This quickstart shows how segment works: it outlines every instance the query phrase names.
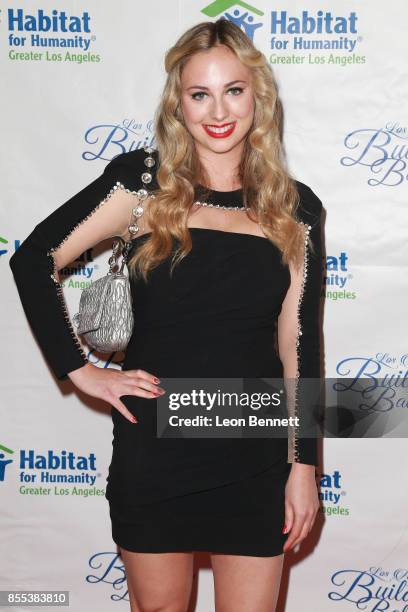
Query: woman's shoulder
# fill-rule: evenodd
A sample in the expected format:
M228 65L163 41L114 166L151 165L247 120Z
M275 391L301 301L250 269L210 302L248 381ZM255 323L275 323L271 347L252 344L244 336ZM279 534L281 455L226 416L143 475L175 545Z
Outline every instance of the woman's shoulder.
M142 166L146 158L153 157L156 161L158 152L154 147L145 146L132 150L120 153L112 158L110 164L121 164L126 165L132 167L138 166Z
M323 207L322 201L313 190L310 186L300 181L294 180L299 196L299 204L296 212L301 220L308 224L320 219L320 217Z
M124 187L133 190L137 190L145 186L149 190L157 188L156 177L156 171L158 159L157 150L152 147L142 147L137 149L121 153L115 156L105 167L104 173L113 175L117 181L123 183Z

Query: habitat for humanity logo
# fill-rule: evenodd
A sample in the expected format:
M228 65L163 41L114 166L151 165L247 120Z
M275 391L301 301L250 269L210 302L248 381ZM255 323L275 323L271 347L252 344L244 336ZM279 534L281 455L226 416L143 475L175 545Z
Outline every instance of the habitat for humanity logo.
M366 168L369 175L367 182L368 186L398 186L406 182L408 178L407 160L408 156L408 128L396 121L391 121L379 128L363 128L352 131L344 138L344 146L353 152L340 158L340 164L346 167L361 166Z
M85 62L100 62L101 58L99 54L91 52L97 37L92 33L91 17L88 11L77 14L70 14L64 10L54 9L50 11L39 9L35 12L30 13L24 8L7 8L9 59L17 61L35 61L72 62L81 64Z
M17 479L20 484L19 493L25 495L37 495L46 496L50 495L61 496L72 495L84 497L93 496L100 496L105 494L105 490L95 486L96 481L101 475L97 471L95 454L91 452L86 455L80 455L73 451L49 449L39 452L34 449L20 449L18 459L5 458L15 452L3 445L0 445L0 481L5 479L6 466L14 461L18 468ZM8 474L8 479L12 476Z
M14 453L14 451L5 446L0 443L0 482L4 482L6 474L6 469L9 464L13 462L13 460L11 457Z
M8 244L8 240L5 238L1 236L0 237L0 245L6 245ZM9 249L0 248L0 256L7 254L8 250ZM17 248L19 244L16 240L15 247L16 248Z
M349 272L349 257L346 251L342 251L337 255L326 256L326 273L324 277L324 281L325 287L322 292L323 296L334 301L354 300L357 296L356 291L350 289L349 285L353 278L353 274Z
M270 63L321 64L339 64L343 66L350 64L365 62L365 57L356 54L357 45L362 42L362 37L358 35L357 23L358 19L356 12L351 12L347 15L336 15L329 11L320 10L313 12L305 10L297 15L292 15L286 11L271 11L271 23L270 30L271 34L270 47L276 53L271 56ZM287 54L288 51L308 51L308 54ZM344 54L336 55L333 51L348 52ZM329 54L322 53L325 51L331 51Z
M319 497L323 503L320 509L326 516L347 516L351 513L349 507L345 507L343 503L343 498L347 495L347 491L343 489L342 480L342 475L339 470L335 470L330 474L323 473L320 476Z
M61 286L64 288L77 289L81 290L88 287L92 284L94 273L98 268L98 264L93 264L93 250L91 247L81 255L72 266L67 266L59 270L59 274L61 281Z
M263 25L262 21L259 21L259 17L263 16L264 12L251 5L239 0L216 0L201 10L201 12L211 18L224 18L234 23L240 27L251 40L253 40L255 31Z
M93 263L93 248L89 248L74 261L72 266L66 266L58 271L62 287L72 289L83 289L89 287L93 280L94 272L98 269L98 265ZM13 242L15 252L20 247L20 240L16 239ZM8 245L9 241L5 238L0 236L0 245ZM7 254L9 250L0 248L0 256Z
M352 64L363 64L366 60L365 56L357 53L358 48L364 39L359 34L357 25L358 19L357 13L353 11L347 14L335 14L329 11L311 11L305 10L296 14L286 11L271 10L267 27L270 34L269 48L272 52L269 58L270 64L321 64L346 66ZM264 24L261 18L265 13L254 6L242 1L226 0L215 0L200 11L211 18L222 18L230 20L237 25L254 41L254 32Z

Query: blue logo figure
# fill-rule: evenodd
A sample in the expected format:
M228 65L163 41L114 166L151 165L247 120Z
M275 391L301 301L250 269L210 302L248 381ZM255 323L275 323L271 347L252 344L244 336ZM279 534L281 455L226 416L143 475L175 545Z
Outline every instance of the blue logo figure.
M232 15L226 12L225 15L226 18L237 25L242 29L243 29L248 38L253 41L254 34L255 30L262 26L262 23L253 23L254 17L247 12L240 14L240 12L237 8Z
M0 244L6 244L9 242L6 239L0 236ZM7 253L7 249L0 249L0 256Z
M251 13L261 16L265 14L260 10L240 0L215 0L200 11L211 18L218 17L223 12L221 19L226 19L237 25L243 30L250 40L253 40L255 30L262 26L262 22L258 23L254 23L254 17ZM242 14L237 7L232 13L228 11L234 6L238 6L243 10Z
M3 482L5 478L5 469L6 465L12 462L14 461L12 459L4 460L3 457L5 457L5 454L1 452L0 453L0 481Z

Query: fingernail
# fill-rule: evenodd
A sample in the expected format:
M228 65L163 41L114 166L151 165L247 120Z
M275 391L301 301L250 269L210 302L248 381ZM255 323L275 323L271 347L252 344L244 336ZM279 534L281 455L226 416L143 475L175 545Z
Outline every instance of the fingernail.
M154 380L155 383L160 383L160 379L159 379L155 377Z
M286 533L287 529L287 528L285 524L282 530L282 533Z
M132 417L131 420L133 423L137 423L138 422L136 418L134 417Z

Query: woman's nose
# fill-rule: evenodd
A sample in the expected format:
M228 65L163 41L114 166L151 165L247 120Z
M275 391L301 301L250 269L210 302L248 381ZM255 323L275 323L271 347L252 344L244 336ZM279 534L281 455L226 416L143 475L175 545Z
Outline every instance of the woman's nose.
M221 98L219 99L215 98L212 105L211 112L211 116L214 121L220 122L226 119L229 113L224 100Z

